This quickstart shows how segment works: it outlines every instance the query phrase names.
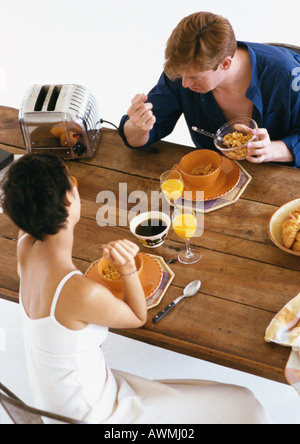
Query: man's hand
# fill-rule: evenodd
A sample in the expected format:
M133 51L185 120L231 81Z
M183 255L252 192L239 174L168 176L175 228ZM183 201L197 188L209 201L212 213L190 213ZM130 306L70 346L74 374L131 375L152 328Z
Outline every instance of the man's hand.
M266 129L262 128L263 129L258 129L252 130L253 134L256 135L256 140L248 144L249 151L249 155L247 158L248 161L252 163L275 162L290 162L294 161L294 157L284 142L280 141L271 142L269 134Z
M143 131L151 131L156 121L155 117L152 111L153 105L150 103L145 103L147 100L147 96L144 94L137 94L133 99L130 107L127 112L128 116L129 116L132 123L139 129Z
M127 141L131 146L136 147L143 146L148 142L149 138L149 132L153 129L156 119L152 111L153 107L152 103L146 103L148 97L144 94L137 94L133 99L127 113L130 118L124 125L124 131Z

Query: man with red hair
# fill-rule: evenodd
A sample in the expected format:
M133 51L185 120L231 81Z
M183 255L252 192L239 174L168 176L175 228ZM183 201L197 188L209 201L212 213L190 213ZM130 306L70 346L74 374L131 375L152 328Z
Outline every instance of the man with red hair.
M300 55L288 49L262 44L237 41L232 27L227 19L211 13L199 12L184 18L172 33L166 46L164 71L157 84L148 95L138 94L133 99L127 115L122 118L120 126L120 134L126 144L132 148L146 147L170 134L183 113L195 146L214 149L213 142L204 136L191 131L193 125L214 133L225 123L235 118L250 117L256 121L259 128L254 130L257 140L248 144L250 151L247 160L254 163L274 161L300 167L300 96L299 89L294 87L297 82L297 74L300 70Z

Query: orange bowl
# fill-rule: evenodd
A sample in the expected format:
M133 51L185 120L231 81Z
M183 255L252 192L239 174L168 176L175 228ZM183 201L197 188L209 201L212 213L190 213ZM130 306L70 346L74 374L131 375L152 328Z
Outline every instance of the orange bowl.
M104 286L112 290L121 291L123 290L123 282L121 278L117 280L108 278L108 277L103 274L103 271L111 265L113 264L105 258L101 258L98 264L97 270L101 280L102 281ZM140 253L135 258L136 267L138 272L139 277L141 273L143 268L143 259Z
M181 173L185 180L194 185L200 188L202 187L206 187L213 184L217 180L221 170L222 158L219 154L214 151L201 149L192 152L188 154L182 158L179 164L179 169ZM199 167L205 167L210 164L214 171L208 174L202 175L192 174L193 170Z

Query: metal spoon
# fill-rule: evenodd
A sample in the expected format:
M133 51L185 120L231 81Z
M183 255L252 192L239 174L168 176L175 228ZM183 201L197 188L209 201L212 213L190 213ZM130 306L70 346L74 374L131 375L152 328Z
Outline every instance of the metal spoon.
M192 129L195 132L202 134L220 142L224 144L230 148L230 146L228 142L224 139L219 136L216 136L216 135L206 131L202 129L196 128L198 127L193 126Z
M184 298L193 296L197 293L201 286L201 281L197 280L196 280L187 285L184 290L183 295L179 297L175 300L168 306L156 316L152 319L152 323L156 323L159 321L176 305Z

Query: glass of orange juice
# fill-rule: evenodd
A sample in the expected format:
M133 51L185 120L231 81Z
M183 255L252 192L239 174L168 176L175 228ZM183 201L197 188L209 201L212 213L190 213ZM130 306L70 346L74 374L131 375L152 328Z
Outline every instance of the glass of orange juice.
M191 248L190 244L190 240L196 232L197 228L197 220L194 211L190 208L184 207L181 209L175 209L172 218L172 225L175 232L180 238L185 240L186 245L186 249L180 252L178 256L179 261L184 264L192 264L198 262L202 258L202 254L197 250Z
M161 189L165 197L174 204L176 208L176 201L182 196L184 188L184 184L183 179L179 171L171 170L172 171L167 171L162 174L160 178Z

